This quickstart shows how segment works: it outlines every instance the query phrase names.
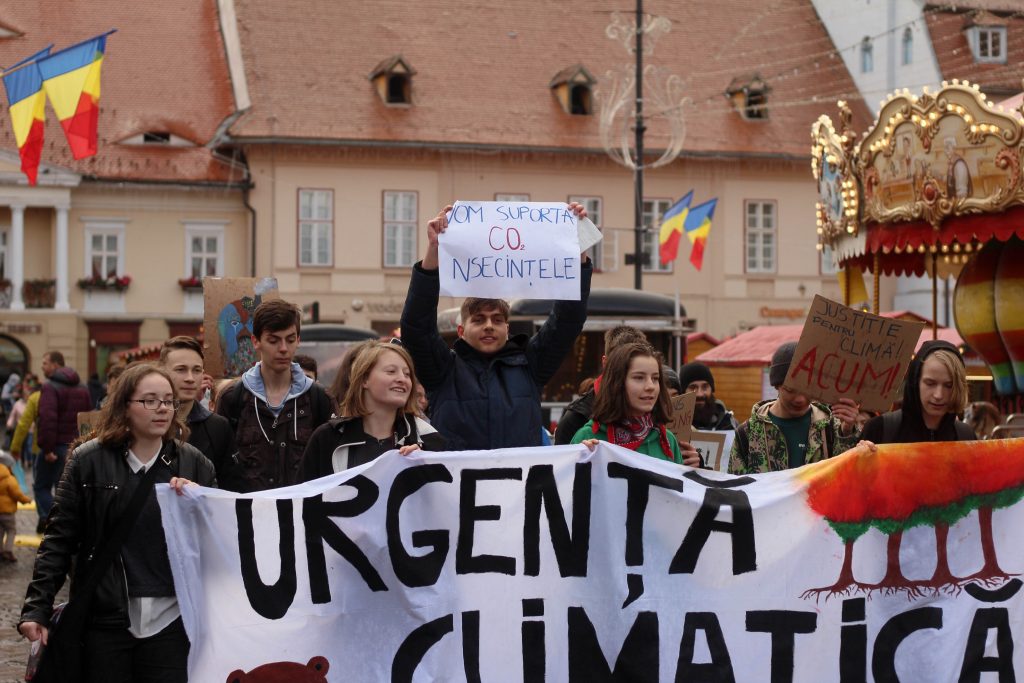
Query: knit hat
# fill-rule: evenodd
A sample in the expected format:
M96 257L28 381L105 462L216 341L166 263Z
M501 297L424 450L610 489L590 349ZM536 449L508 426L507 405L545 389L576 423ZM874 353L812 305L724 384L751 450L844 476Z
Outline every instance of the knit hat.
M715 382L710 368L704 364L699 362L691 362L684 365L681 369L679 375L680 384L683 391L692 383L698 381L704 381L708 382L713 392L715 388Z
M670 367L666 365L662 365L662 375L663 375L666 387L670 389L674 389L679 393L683 393L683 389L681 385L679 375Z
M797 346L797 342L789 342L779 346L773 354L769 371L769 379L772 387L778 387L784 384Z

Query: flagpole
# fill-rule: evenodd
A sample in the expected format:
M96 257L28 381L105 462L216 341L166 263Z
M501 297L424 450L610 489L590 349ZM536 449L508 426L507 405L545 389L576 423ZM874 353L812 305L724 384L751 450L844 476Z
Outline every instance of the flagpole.
M47 56L49 52L53 48L54 44L52 42L50 45L36 52L6 69L0 68L0 75L8 75L26 66Z
M64 52L71 50L87 43L110 35L118 31L119 30L115 28L82 41L62 49L59 51L50 55L51 57L62 54Z
M675 369L677 373L680 372L682 364L682 324L680 310L680 294L678 281L675 281L674 316L674 329L673 333L675 338Z

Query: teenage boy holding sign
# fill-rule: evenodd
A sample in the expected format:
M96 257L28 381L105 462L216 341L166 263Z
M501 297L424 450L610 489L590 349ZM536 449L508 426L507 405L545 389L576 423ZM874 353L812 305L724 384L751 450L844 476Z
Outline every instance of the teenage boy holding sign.
M437 310L440 287L438 248L438 236L448 228L449 205L427 224L428 249L422 262L415 264L401 320L402 342L414 360L416 373L429 395L431 423L444 437L450 450L468 450L541 445L541 390L570 351L585 322L593 266L586 255L581 255L580 300L557 300L545 324L531 339L522 334L509 338L509 304L501 299L466 298L462 306L457 340L450 350L437 329ZM572 202L569 207L578 218L586 218L586 209Z

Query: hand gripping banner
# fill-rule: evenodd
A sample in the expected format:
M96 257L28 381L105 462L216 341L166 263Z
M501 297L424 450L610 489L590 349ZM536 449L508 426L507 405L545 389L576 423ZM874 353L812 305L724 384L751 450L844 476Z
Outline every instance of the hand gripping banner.
M1024 442L1011 440L881 446L874 454L864 447L798 470L744 477L682 467L602 443L592 452L581 446L447 453L386 454L372 463L307 484L247 495L190 487L181 498L162 485L158 493L183 619L191 641L189 680L204 681L667 681L877 682L1017 681L1024 672L1024 607L1020 575L1024 570Z

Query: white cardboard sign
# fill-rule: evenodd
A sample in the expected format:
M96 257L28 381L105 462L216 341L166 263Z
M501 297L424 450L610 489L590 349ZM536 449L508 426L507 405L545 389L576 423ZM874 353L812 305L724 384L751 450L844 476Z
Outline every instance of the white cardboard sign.
M439 237L439 260L440 294L447 296L466 296L509 299L513 298L579 300L581 267L577 217L564 202L470 202L458 201L448 216L448 228Z

